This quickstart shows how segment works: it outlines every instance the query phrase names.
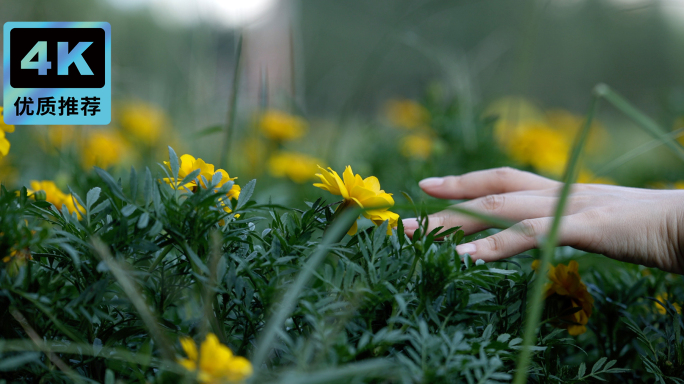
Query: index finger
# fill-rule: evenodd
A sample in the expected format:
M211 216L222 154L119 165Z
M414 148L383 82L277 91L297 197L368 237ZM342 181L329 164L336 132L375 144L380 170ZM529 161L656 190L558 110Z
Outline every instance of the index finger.
M457 176L434 177L422 180L419 185L426 193L434 197L445 199L471 199L489 195L529 190L536 190L547 189L561 186L561 183L532 173L507 167L472 172Z

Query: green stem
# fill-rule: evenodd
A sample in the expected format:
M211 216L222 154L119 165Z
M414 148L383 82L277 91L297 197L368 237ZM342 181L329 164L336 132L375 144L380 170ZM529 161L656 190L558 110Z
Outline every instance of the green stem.
M324 229L324 237L328 234L329 230L334 227L336 222L340 220L348 210L357 210L354 205L349 202L343 201L337 208L333 215L331 223ZM333 242L334 243L341 241L344 236L348 231L351 226L350 225L346 232L341 233Z
M675 140L652 119L640 111L619 94L614 91L608 86L604 84L599 84L595 87L594 91L597 96L602 97L620 111L626 115L638 124L648 133L665 144L682 160L684 160L684 147Z
M232 134L234 130L234 126L237 106L237 94L239 90L239 81L241 65L241 57L243 37L241 33L239 33L235 54L235 66L233 74L233 80L231 92L229 100L224 140L219 161L220 168L225 169L229 164L228 159L232 138Z
M584 125L573 146L564 179L564 184L560 194L550 232L543 244L540 271L546 271L553 255L558 239L560 224L570 191L571 185L576 181L580 156L588 135L601 95L598 85L595 89L590 108ZM547 274L543 272L538 274L533 284L529 308L527 312L523 344L517 364L514 380L514 384L523 384L527 382L528 370L531 358L531 351L530 347L536 343L536 331L539 324L543 308L544 286L547 281Z
M160 253L150 266L148 269L148 273L143 280L145 282L148 280L151 275L151 273L155 270L157 266L169 252L173 249L173 245L167 245Z

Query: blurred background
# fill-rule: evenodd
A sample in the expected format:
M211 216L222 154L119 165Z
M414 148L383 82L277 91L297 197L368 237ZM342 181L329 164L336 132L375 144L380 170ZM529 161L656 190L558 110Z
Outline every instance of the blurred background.
M190 0L0 0L0 21L108 21L112 28L112 74L114 114L111 126L64 127L22 126L2 130L11 148L0 152L0 179L9 187L28 186L31 180L54 180L61 189L69 187L82 194L92 180L93 164L123 176L131 166L162 173L157 163L167 160L167 144L225 170L241 184L258 177L257 198L297 206L322 194L311 186L318 166L330 166L341 173L347 164L363 176L377 175L383 188L400 199L400 190L418 197L417 181L428 176L454 174L507 164L559 179L570 147L590 102L592 89L598 82L606 83L671 132L684 126L684 0L535 0L531 1L375 0ZM591 135L580 181L665 189L684 186L683 165L663 147L652 146L652 138L604 101Z

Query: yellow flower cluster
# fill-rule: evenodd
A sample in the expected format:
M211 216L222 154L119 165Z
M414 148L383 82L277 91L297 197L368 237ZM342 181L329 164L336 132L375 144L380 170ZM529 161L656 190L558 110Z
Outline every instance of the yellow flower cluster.
M6 156L10 149L10 142L6 139L5 134L14 132L15 128L13 125L8 125L4 123L3 112L3 107L0 107L0 158Z
M412 159L426 160L433 153L435 146L435 142L434 133L430 127L431 116L428 110L418 102L408 99L393 99L386 102L384 108L385 117L393 127L404 128L413 132L401 138L399 145L399 152L406 157Z
M6 269L10 277L15 277L19 273L19 269L26 264L30 260L34 260L28 248L24 248L19 250L13 249L8 256L3 257L2 260L6 265Z
M148 149L155 146L163 132L168 140L171 129L164 133L164 128L170 123L165 113L158 107L144 102L127 102L119 105L115 111L116 120L111 126L100 128L89 128L81 130L74 126L49 126L46 133L37 135L38 142L46 151L51 152L56 148L62 150L69 146L75 146L80 154L82 166L88 170L94 166L106 168L128 162L137 155L132 149L141 144ZM2 142L0 138L0 151L2 146Z
M3 263L7 263L14 259L15 260L25 261L28 260L33 260L33 258L28 248L24 249L16 250L11 251L9 255L2 258Z
M45 195L44 200L54 205L57 209L61 210L62 206L66 206L70 214L76 213L77 217L81 220L81 213L86 211L75 199L71 194L65 194L56 186L54 182L49 180L39 181L33 180L30 184L31 187L29 193L34 195L34 199L36 196L36 192L43 191Z
M578 272L578 263L573 260L568 265L560 264L555 267L550 266L547 275L550 281L544 286L546 302L552 302L561 306L563 310L581 307L579 311L566 316L562 317L563 322L553 322L555 327L567 329L569 334L574 336L585 333L588 320L592 313L594 300L588 291L586 285L582 282ZM531 266L535 271L539 272L539 260L535 260Z
M511 158L518 163L531 166L537 171L552 176L558 177L562 175L567 163L570 149L576 135L582 127L584 119L567 111L558 109L543 111L526 99L510 97L493 102L485 111L485 115L490 115L499 117L493 130L499 144ZM591 127L586 149L588 153L595 154L600 151L601 147L607 140L607 133L600 124L594 122ZM598 183L602 182L613 183L606 178L590 182Z
M0 156L0 183L4 183L5 185L9 184L13 184L16 180L18 175L18 171L10 163L7 157Z
M322 164L322 160L300 153L282 151L271 156L269 162L269 169L272 176L279 177L287 177L297 183L303 183L311 179L316 171L318 164Z
M570 145L561 132L552 129L545 125L537 123L530 123L516 127L516 131L511 135L506 145L506 149L510 157L515 161L521 164L530 165L536 170L549 175L558 176L562 175L566 165L570 148Z
M373 176L364 179L358 174L354 175L351 166L347 166L343 174L343 180L335 171L330 168L328 170L318 167L322 172L315 175L321 179L321 183L315 183L314 186L328 191L334 195L342 196L344 199L343 203L338 207L338 210L343 209L349 206L357 206L364 209L363 216L372 221L375 225L379 225L388 220L388 234L391 234L391 228L395 227L398 223L399 215L387 209L395 205L392 195L380 189L380 184L377 178ZM349 235L353 235L358 231L357 223L355 222L348 232Z
M661 294L657 294L655 298L661 302L665 303L668 302L669 296L666 292ZM666 308L662 305L656 302L655 305L657 311L662 315L666 314L667 312ZM682 309L680 304L675 302L671 302L672 306L674 307L678 314L682 314Z
M429 111L420 104L412 100L406 99L394 99L386 102L384 109L385 115L387 119L393 126L407 129L428 128L431 120Z
M411 134L402 138L400 142L400 153L408 158L414 158L422 160L429 158L433 151L435 144L434 139L429 132L422 132L424 133Z
M125 134L146 145L151 146L156 143L164 128L169 126L169 122L163 110L152 104L141 102L129 102L120 105L117 113L119 125Z
M211 183L214 176L217 172L221 175L221 179L215 188L219 188L224 184L229 181L237 179L237 177L231 178L225 170L221 169L215 169L214 165L207 163L200 158L196 158L186 153L179 158L179 168L178 181L171 178L164 178L163 180L175 189L180 187L190 192L196 192L198 187L196 179L199 179L202 187L207 188L202 178L206 179L208 183ZM201 170L196 178L183 185L179 185L186 176L197 170ZM240 187L235 183L229 192L239 196ZM164 161L164 164L171 170L170 162Z
M307 128L307 122L303 119L278 110L267 110L260 115L258 125L262 133L266 138L280 142L284 141L293 140L303 136Z
M81 157L83 166L87 169L91 169L94 165L105 169L120 163L122 158L126 156L130 151L130 146L117 131L109 129L91 129L86 136L81 151Z
M181 345L187 357L186 359L179 359L178 363L189 371L196 372L198 380L202 383L218 384L221 383L238 383L243 381L252 375L253 371L252 365L246 358L239 356L235 356L229 348L221 343L215 334L209 333L201 344L198 352L196 344L191 338L185 337L180 339Z
M77 133L75 127L70 125L59 125L55 126L48 126L48 147L62 148L68 144L74 142L76 139Z
M197 181L199 178L200 186L204 188L208 188L204 181L205 178L208 183L212 183L215 174L221 174L221 179L215 187L215 191L229 181L237 179L237 177L231 178L225 170L221 169L215 169L214 165L205 162L200 158L195 159L192 155L186 154L180 157L179 172L177 181L172 178L164 178L163 181L170 185L175 189L183 189L189 192L196 192L198 189ZM231 188L227 193L225 198L229 200L238 199L241 189L237 183L234 183ZM183 179L196 170L201 170L196 178L183 185L180 185ZM230 213L232 211L223 200L221 204L225 212ZM171 170L170 162L164 161L164 164ZM220 225L225 224L225 221L221 220Z

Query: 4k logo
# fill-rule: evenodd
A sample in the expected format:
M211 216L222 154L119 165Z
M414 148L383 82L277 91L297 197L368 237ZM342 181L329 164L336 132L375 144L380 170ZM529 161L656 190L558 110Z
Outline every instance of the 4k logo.
M110 24L103 22L65 23L7 22L4 27L4 119L7 124L51 124L95 125L108 124L111 118L111 61Z

